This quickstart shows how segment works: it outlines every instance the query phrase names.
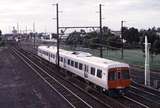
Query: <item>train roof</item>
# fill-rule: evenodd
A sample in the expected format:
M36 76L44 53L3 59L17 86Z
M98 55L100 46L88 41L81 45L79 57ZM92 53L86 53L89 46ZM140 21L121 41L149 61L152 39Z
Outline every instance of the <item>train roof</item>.
M67 56L73 59L75 58L81 61L82 61L93 64L94 65L105 68L109 67L113 68L111 67L129 67L129 65L125 63L120 62L107 59L94 56L91 54L86 52L78 51L69 51L61 49L59 50L60 54ZM50 53L55 53L57 52L57 48L54 46L49 46L51 47L47 46L39 46L39 48L44 50L47 51L52 52Z

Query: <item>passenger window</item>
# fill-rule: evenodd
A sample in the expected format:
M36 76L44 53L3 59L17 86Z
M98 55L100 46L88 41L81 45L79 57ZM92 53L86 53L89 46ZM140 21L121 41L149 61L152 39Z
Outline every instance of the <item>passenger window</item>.
M94 75L95 75L95 68L91 67L91 74Z
M55 56L56 55L52 54L52 57L55 58Z
M78 68L78 62L75 62L75 68Z
M74 61L71 60L71 66L74 66Z
M60 57L60 61L63 62L63 57Z
M81 63L79 63L79 69L82 70L83 68L83 64Z
M97 77L102 78L102 70L98 69L97 70Z
M70 59L68 59L68 65L70 65Z

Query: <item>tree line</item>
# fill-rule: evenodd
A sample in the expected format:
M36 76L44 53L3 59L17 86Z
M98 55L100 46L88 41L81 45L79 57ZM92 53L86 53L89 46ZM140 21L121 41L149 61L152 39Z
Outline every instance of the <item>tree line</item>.
M0 46L4 45L4 43L2 35L2 31L0 29Z
M98 48L101 46L109 48L114 50L119 49L122 47L122 43L125 49L126 48L131 49L135 49L139 48L144 49L144 39L146 35L148 38L149 43L151 44L150 48L150 52L153 54L159 54L160 52L160 28L153 27L153 28L137 30L139 29L132 27L131 28L125 27L122 28L123 39L122 41L122 36L120 36L121 32L117 32L111 31L111 29L107 27L103 27L102 31L103 33L102 37L103 37L101 41L100 37L100 33L99 30L91 31L92 32L87 32L84 30L83 29L79 31L80 32L75 31L71 33L70 33L65 42L66 44L74 46L80 45L85 47L94 48Z

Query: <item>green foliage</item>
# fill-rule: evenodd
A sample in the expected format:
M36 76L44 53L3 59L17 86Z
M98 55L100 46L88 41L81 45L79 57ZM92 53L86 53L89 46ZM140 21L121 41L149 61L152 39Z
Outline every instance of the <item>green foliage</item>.
M98 31L94 31L86 33L85 30L80 30L80 32L77 32L75 31L69 34L68 38L66 40L66 44L72 45L76 47L77 45L81 45L85 47L96 48L102 47L100 46L107 47L113 49L118 49L122 47L122 41L121 37L116 35L117 34L112 34L111 30L107 27L103 27L102 31L103 33L103 38L101 42L100 39L100 32ZM160 28L157 28L157 29L154 27L147 30L142 30L138 31L138 29L133 27L129 28L125 27L124 26L122 30L123 36L123 37L126 41L126 43L124 45L125 48L130 48L128 49L135 48L140 48L144 49L144 38L146 34L148 37L149 43L151 43L150 53L153 54L160 54L160 45L159 38L160 36L157 35L157 32L160 32Z
M107 40L106 44L107 42L109 46L116 48L121 48L122 44L120 37L114 36L109 36L107 39Z
M83 40L83 37L82 37L80 32L77 32L75 31L70 34L69 35L66 40L66 44L73 45L76 47L79 43L79 45L82 44Z
M124 38L127 42L128 43L133 44L137 44L140 40L139 36L140 38L140 36L138 31L139 30L133 27L128 29L129 28L124 27L123 30L123 34Z
M152 47L153 51L156 55L159 54L160 54L160 39L156 39L158 40L155 40Z
M2 31L0 29L0 38L2 35Z
M158 55L156 54L160 54L160 46L159 42L160 40L160 36L156 33L159 32L160 28L157 28L157 30L154 26L153 28L149 28L148 30L141 30L140 33L143 34L142 38L141 39L141 43L143 51L144 53L144 44L145 36L149 37L148 38L148 42L151 44L150 49L150 53L153 55L154 54Z

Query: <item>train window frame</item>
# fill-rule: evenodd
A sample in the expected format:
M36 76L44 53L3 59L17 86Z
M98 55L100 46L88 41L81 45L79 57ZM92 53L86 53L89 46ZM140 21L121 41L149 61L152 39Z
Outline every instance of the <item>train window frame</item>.
M78 68L78 62L75 62L75 66L74 64L75 68Z
M102 70L101 69L97 69L97 76L98 78L102 78Z
M83 70L83 64L81 63L79 63L79 69L82 70Z
M95 77L96 68L92 67L91 66L90 71L91 75L94 75Z
M74 62L75 61L71 60L71 66L75 67L74 66Z

